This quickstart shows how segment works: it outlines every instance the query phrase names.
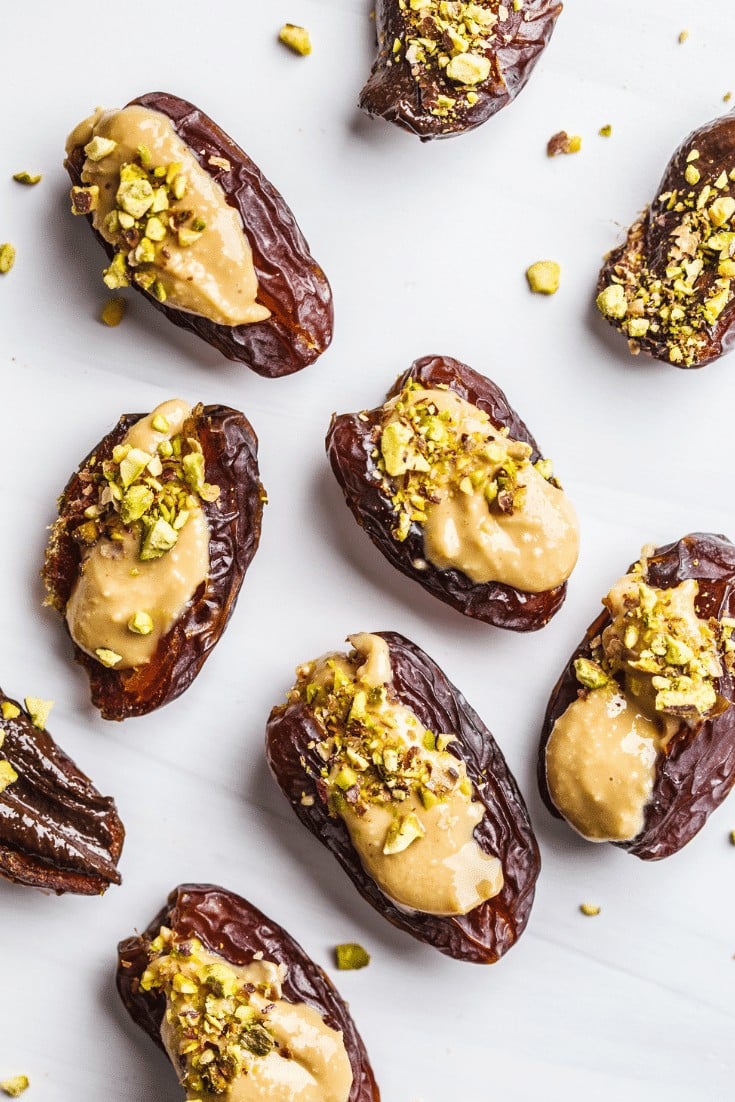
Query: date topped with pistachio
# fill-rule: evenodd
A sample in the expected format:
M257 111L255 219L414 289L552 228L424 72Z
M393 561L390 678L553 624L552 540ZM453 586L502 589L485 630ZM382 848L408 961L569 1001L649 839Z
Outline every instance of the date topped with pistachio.
M735 114L731 113L704 126L690 135L673 155L653 202L629 230L626 241L609 255L599 276L597 306L606 319L627 336L630 349L635 355L641 351L681 368L696 368L719 358L729 348L735 311Z
M79 124L68 138L66 166L72 178L72 213L86 215L111 260L102 277L112 290L131 286L145 293L173 322L197 333L231 359L241 360L263 375L285 375L315 360L331 339L331 296L326 278L311 257L287 205L240 148L197 108L173 96L155 92L118 110L99 110Z
M116 429L89 455L67 487L49 543L44 574L50 603L63 614L79 659L91 674L94 701L110 719L144 713L179 694L193 678L227 622L246 568L257 546L264 494L257 475L257 441L244 415L224 407L192 407L180 399L164 402L147 416L123 418Z
M455 688L421 650L395 633L363 633L349 637L353 651L328 655L300 667L285 706L274 708L268 724L267 747L271 768L298 816L333 851L366 899L395 924L457 958L487 962L497 959L517 938L525 925L537 869L537 852L522 800L492 737ZM425 687L419 704L404 688L408 682ZM511 818L517 850L503 831Z
M182 885L171 893L168 904L142 936L130 938L119 946L118 989L132 1017L168 1055L189 1100L210 1102L219 1097L235 1102L259 1102L266 1097L273 1102L377 1102L379 1097L364 1048L346 1008L329 981L286 932L238 896L212 885Z
M67 892L88 895L100 895L112 884L119 884L121 880L117 865L122 849L125 832L112 799L101 795L91 782L55 743L46 726L52 702L27 696L23 706L0 692L0 875L12 881L61 894Z
M590 841L613 841L641 857L654 860L679 850L701 827L709 813L723 800L735 778L735 725L733 684L735 609L735 550L726 538L696 534L660 549L645 548L639 561L615 584L603 601L606 611L592 626L554 691L544 726L539 771L542 794L551 808Z
M549 39L563 5L553 0L379 0L376 6L378 52L370 77L361 93L360 106L370 114L382 116L425 140L462 133L484 122L513 99L524 86Z
M554 476L551 461L542 458L530 433L496 385L448 356L419 359L395 385L382 408L334 417L326 442L331 465L354 515L389 561L441 599L466 614L515 631L541 628L561 605L578 553L578 530L575 512Z

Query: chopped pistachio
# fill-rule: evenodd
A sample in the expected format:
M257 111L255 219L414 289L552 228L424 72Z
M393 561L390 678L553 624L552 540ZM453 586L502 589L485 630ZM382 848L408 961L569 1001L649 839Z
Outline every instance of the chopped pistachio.
M600 665L585 658L581 657L574 660L574 665L575 675L578 681L586 688L593 690L603 687L610 682L610 677L603 670Z
M621 284L613 283L603 289L597 296L596 303L599 310L604 316L610 318L621 319L625 317L628 311L628 305L624 289Z
M286 23L281 28L278 36L280 41L294 52L302 56L308 56L312 50L312 46L308 30L302 26Z
M686 28L680 32L678 36L678 40L679 44L684 44L688 40L689 36L689 32Z
M126 261L123 253L119 252L115 254L110 265L103 273L103 280L106 286L112 290L119 289L129 286L129 279L127 273Z
M335 946L336 967L340 970L356 970L366 967L370 962L370 955L359 943L344 943Z
M687 183L693 186L699 182L701 178L701 174L694 164L690 164L686 166L685 175L685 179Z
M601 907L599 906L588 903L582 903L580 906L580 911L583 915L592 917L601 914Z
M163 517L159 517L145 532L139 554L141 561L149 561L160 557L178 542L178 532Z
M490 61L487 57L470 53L460 53L452 57L445 70L447 78L457 83L467 85L473 85L481 83L486 80L489 75L491 66Z
M30 1085L28 1076L24 1075L18 1075L0 1082L0 1089L7 1095L13 1097L19 1097Z
M131 448L120 461L119 466L120 477L123 487L127 488L138 478L147 467L152 457L150 453L138 448Z
M183 227L178 230L177 237L179 246L183 248L189 247L197 242L202 236L201 232L199 232L187 227Z
M530 290L534 293L549 295L555 294L559 290L561 269L557 262L549 260L535 262L527 269L526 274Z
M151 420L152 427L156 432L165 433L169 431L170 425L167 419L162 414L158 414Z
M117 147L117 142L111 139L95 135L84 147L84 151L88 159L93 162L98 162L111 154Z
M140 610L135 612L128 622L128 629L133 633L145 636L151 634L153 627L153 620L149 613Z
M142 218L149 210L153 203L154 194L152 185L146 177L123 178L124 168L121 172L121 181L116 194L116 203L128 214L135 219Z
M425 834L425 828L416 814L411 811L407 816L395 818L387 832L382 851L384 855L393 855L404 851L415 841L421 839Z
M106 648L96 648L95 653L100 663L107 668L113 668L122 660L122 656L110 649Z
M13 245L9 243L0 243L0 274L7 274L14 265L16 256L16 251Z
M38 184L42 178L42 174L31 174L26 171L22 171L14 174L13 179L19 183L28 186L32 186Z
M731 845L735 846L735 830L731 830L729 837Z
M600 136L605 137L610 137L612 134L612 127L610 124L606 124L599 128L598 132Z
M547 144L547 156L552 157L560 155L567 155L576 153L580 151L582 144L581 136L577 135L570 135L565 131L562 130L551 137Z
M71 210L74 215L88 215L97 209L99 204L99 188L96 184L88 187L74 185L71 189L70 194L72 206Z
M100 318L103 323L109 327L115 327L120 324L125 313L126 305L125 301L121 296L116 296L109 299L101 311Z
M20 714L20 708L10 701L6 700L0 704L0 709L3 719L9 720L17 718Z
M152 241L159 242L166 238L167 230L162 220L153 215L147 219L145 227L145 237Z
M8 760L0 759L0 793L4 791L11 785L16 782L18 778L18 774Z
M32 697L24 697L25 708L31 719L33 726L40 730L45 730L45 726L54 703L53 701Z

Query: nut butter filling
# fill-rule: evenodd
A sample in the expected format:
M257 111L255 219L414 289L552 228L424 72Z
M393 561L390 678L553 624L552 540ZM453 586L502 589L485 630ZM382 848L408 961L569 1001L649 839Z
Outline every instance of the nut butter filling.
M682 723L693 726L727 708L727 703L716 691L715 680L723 674L723 661L731 664L733 620L703 621L695 610L698 582L691 578L665 590L645 584L645 558L628 574L618 581L604 600L612 621L591 644L591 658L577 658L574 669L581 688L580 695L556 721L547 745L545 761L548 789L554 805L578 832L591 841L632 841L644 829L645 811L653 793L658 761Z
M160 990L166 995L166 1008L161 1025L161 1039L187 1093L187 1098L201 1102L212 1102L223 1098L234 1102L348 1102L354 1076L341 1032L329 1027L314 1007L282 999L282 985L287 968L262 958L240 967L205 949L196 938L181 939L164 926L151 945L151 961L140 982L143 990Z
M120 670L140 666L152 660L161 638L169 632L209 573L209 530L199 495L212 499L217 489L202 482L203 458L189 438L181 449L182 434L193 409L182 400L169 400L132 426L115 452L120 462L111 461L100 475L100 503L89 508L90 544L84 548L80 574L67 604L66 619L72 639L82 650L109 666ZM183 454L177 457L173 445Z
M67 139L67 154L82 146L87 155L81 173L84 188L72 190L73 212L92 214L94 228L116 249L116 256L103 278L112 289L134 282L159 300L226 326L256 323L269 317L271 312L257 301L258 284L250 245L238 211L228 204L223 188L201 166L166 115L134 104L120 110L98 111L80 124Z
M500 582L530 593L544 592L566 582L576 563L580 546L576 515L565 493L551 482L551 464L545 460L530 464L531 447L494 428L488 415L449 389L423 389L411 382L386 408L389 412L381 434L377 464L391 484L387 492L399 517L393 538L405 539L413 522L422 525L426 558L439 569L458 569L476 583Z
M326 737L317 747L324 762L319 787L333 814L341 816L365 871L398 907L439 915L463 915L501 892L504 882L500 859L480 849L473 832L486 813L482 804L472 798L473 789L464 763L446 750L454 738L453 734L428 732L413 711L397 702L391 694L392 673L388 645L380 636L364 633L348 637L355 650L351 655L332 654L301 667L292 697L306 701L326 728Z

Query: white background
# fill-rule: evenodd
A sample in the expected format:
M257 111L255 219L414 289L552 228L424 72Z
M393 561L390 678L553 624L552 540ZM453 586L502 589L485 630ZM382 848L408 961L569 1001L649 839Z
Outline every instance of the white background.
M113 983L116 941L147 922L180 880L215 881L243 894L285 926L329 970L334 943L357 939L374 955L369 969L335 976L368 1046L385 1102L571 1099L723 1102L732 1097L735 873L735 804L721 809L682 854L656 865L580 840L541 807L534 778L538 734L548 692L605 591L646 541L667 541L697 528L735 534L732 488L734 357L688 373L628 355L623 341L597 317L591 302L601 257L654 192L669 155L687 132L723 111L722 94L735 85L733 0L569 0L548 50L518 101L473 134L427 145L355 109L373 54L370 0L269 0L265 3L78 4L4 3L0 74L0 238L17 246L16 268L0 280L0 682L7 693L55 698L50 731L104 793L113 793L129 833L120 866L125 882L101 899L52 896L0 883L0 1076L30 1074L29 1102L173 1102L182 1096L169 1066L120 1008ZM487 968L453 962L390 927L363 902L328 853L300 826L268 774L263 755L264 724L271 706L283 698L296 663L338 646L350 631L398 629L427 649L497 735L528 801L544 862L527 934L499 965ZM261 543L228 631L191 690L157 715L116 725L98 719L58 617L43 607L39 571L55 500L76 463L125 411L145 411L171 395L243 408L261 437L261 475L270 495ZM101 326L103 253L82 221L70 217L62 161L65 136L98 103L112 107L153 89L170 90L199 104L246 149L288 200L333 286L337 319L334 344L317 364L284 381L264 381L173 327L136 294L119 329ZM498 381L551 457L581 516L582 552L564 609L544 632L516 637L464 619L391 570L353 522L325 461L322 441L331 413L375 405L415 356L452 354ZM550 300L528 294L523 273L528 264L546 256L562 263L562 289ZM304 60L278 46L276 32L286 19L309 27L315 52ZM579 155L547 160L545 141L562 127L584 136ZM38 188L20 188L9 177L21 169L45 174ZM602 905L597 919L578 913L583 900Z

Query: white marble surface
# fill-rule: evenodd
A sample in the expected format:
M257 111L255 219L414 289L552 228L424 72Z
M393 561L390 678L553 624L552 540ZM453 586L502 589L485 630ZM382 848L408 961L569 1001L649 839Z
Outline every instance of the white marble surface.
M568 0L552 43L518 102L472 135L427 146L354 108L372 54L369 0L300 0L79 6L28 0L2 8L0 238L17 244L17 265L0 283L2 429L0 435L0 682L8 693L55 698L50 730L104 792L114 793L129 833L121 864L125 884L100 899L59 898L0 884L0 1076L30 1074L29 1102L173 1102L182 1095L167 1065L119 1007L112 980L116 941L147 921L179 880L213 880L244 894L289 929L328 969L334 943L358 939L374 954L370 969L336 977L365 1038L386 1102L569 1099L724 1102L732 1097L735 873L735 804L725 805L680 856L649 866L611 847L587 845L549 818L537 796L533 767L547 693L603 592L644 541L663 541L700 528L735 534L732 500L734 357L689 374L628 357L623 343L596 317L590 299L601 256L652 193L671 150L690 129L719 113L732 81L733 0ZM504 961L489 969L454 963L395 930L363 903L326 851L300 827L266 771L262 752L265 717L288 686L295 663L339 644L349 631L400 629L431 652L493 729L527 797L544 858L537 900L526 935ZM112 726L97 718L56 616L42 608L38 573L56 496L76 462L125 410L144 410L172 395L244 408L260 435L262 476L270 495L262 541L227 633L189 693L157 715ZM136 295L118 330L100 325L102 254L86 228L69 215L61 153L66 132L98 102L112 107L153 88L169 89L198 103L242 144L286 197L334 286L335 342L317 365L285 381L262 380L173 328ZM331 412L373 405L414 357L434 351L455 355L499 381L551 456L582 517L583 550L563 612L539 635L519 637L467 621L395 574L353 523L325 462L322 442ZM523 270L542 256L562 262L562 288L550 301L528 295ZM310 27L315 53L303 61L279 47L274 34L286 19ZM562 127L585 137L579 156L546 160L545 142ZM9 177L22 168L45 173L37 189L20 189ZM579 915L584 899L603 907L595 920Z

